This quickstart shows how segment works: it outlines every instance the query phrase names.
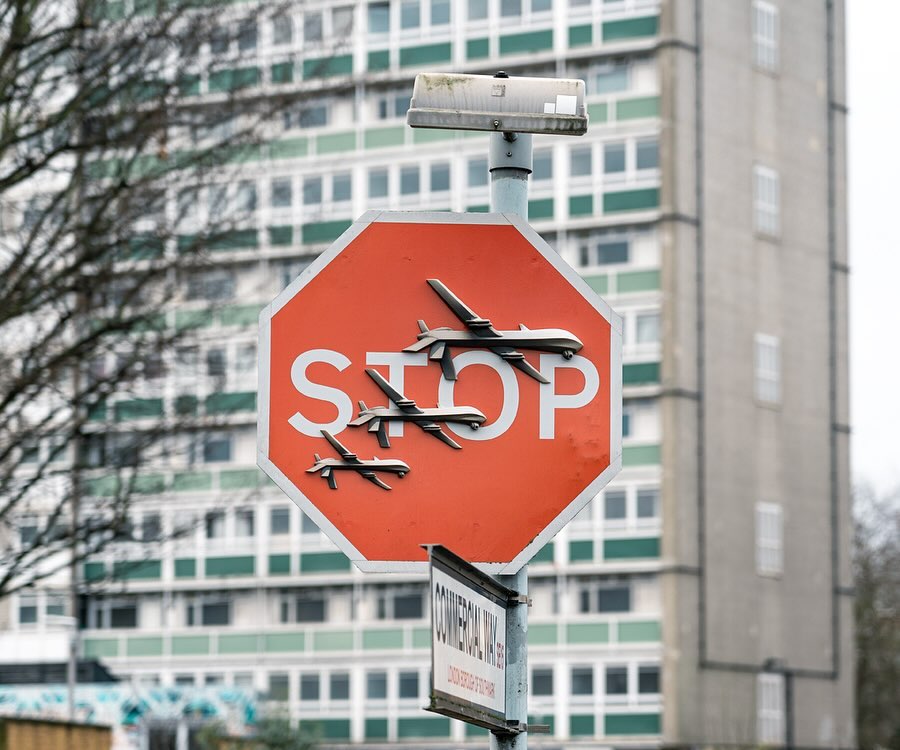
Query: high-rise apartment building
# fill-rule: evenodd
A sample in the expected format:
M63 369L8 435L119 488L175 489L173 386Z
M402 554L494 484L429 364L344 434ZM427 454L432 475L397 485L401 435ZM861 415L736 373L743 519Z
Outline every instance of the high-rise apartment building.
M198 97L252 81L265 90L307 92L273 127L268 141L231 182L181 195L187 221L199 225L226 204L254 214L255 222L186 295L168 322L196 326L198 339L171 352L170 370L142 395L110 404L106 417L120 427L147 414L215 414L217 425L187 450L182 465L145 477L133 527L148 540L197 519L190 536L161 542L141 565L122 568L124 580L85 599L81 649L121 677L146 685L234 686L258 690L262 702L319 725L325 743L486 744L485 731L421 711L429 693L430 637L425 581L417 576L361 574L276 487L262 481L255 465L256 319L260 309L367 208L485 211L489 208L486 134L408 129L404 120L416 72L431 70L584 78L591 126L582 138L535 137L529 208L531 224L624 317L624 469L612 484L538 554L530 566L530 722L550 724L551 736L530 738L542 747L700 745L853 746L853 665L848 533L849 519L843 3L777 0L327 0L291 5L243 30L230 50L200 49ZM60 602L41 590L12 600L12 636L40 631ZM120 566L124 546L84 565L87 581Z

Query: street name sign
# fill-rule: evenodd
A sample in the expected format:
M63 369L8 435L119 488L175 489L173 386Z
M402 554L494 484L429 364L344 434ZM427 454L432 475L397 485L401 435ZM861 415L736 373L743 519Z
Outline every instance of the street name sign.
M430 587L432 635L432 683L429 710L497 731L509 731L506 716L506 654L507 632L506 611L516 594L441 546L428 546L430 561Z
M260 315L258 464L318 525L363 571L426 571L425 542L445 545L487 573L515 573L618 472L621 466L621 320L548 244L517 215L368 211L288 286Z

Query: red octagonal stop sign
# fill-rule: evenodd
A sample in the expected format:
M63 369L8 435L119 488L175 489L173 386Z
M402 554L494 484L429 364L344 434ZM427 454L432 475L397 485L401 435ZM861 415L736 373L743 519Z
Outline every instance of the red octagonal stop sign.
M491 573L512 573L519 569L621 469L621 320L524 221L513 215L383 212L366 213L268 306L260 315L259 465L361 569L372 571L413 570L427 566L421 544L441 544Z

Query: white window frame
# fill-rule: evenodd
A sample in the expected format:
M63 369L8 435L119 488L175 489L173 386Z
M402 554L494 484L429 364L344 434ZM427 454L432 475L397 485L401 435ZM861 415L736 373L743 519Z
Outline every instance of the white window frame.
M783 511L780 504L765 502L757 502L755 512L756 545L755 543L757 573L766 576L780 576L783 572Z
M756 231L767 236L776 237L780 234L780 176L777 170L758 164L753 169L753 195L754 227Z
M781 360L780 339L774 336L757 332L754 339L754 391L757 401L767 404L780 404L782 395L781 372Z
M774 72L778 70L779 62L779 12L777 6L765 0L754 0L752 10L753 55L755 67L768 72Z
M776 673L760 673L757 677L757 743L761 745L783 745L785 733L784 700L784 675Z

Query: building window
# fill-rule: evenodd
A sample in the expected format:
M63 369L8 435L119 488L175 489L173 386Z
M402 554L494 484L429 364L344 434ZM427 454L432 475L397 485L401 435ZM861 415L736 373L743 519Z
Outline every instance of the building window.
M190 674L176 674L174 677L174 685L181 687L193 686L195 683L195 679L194 675Z
M431 192L444 192L450 190L450 163L442 162L433 164L430 166L430 186Z
M388 173L386 169L374 169L369 171L368 176L368 192L369 198L384 198L388 196Z
M660 667L655 665L653 666L639 666L638 671L638 690L639 694L660 694Z
M780 340L776 337L764 334L755 334L755 396L760 401L775 404L780 403Z
M449 0L431 0L431 16L430 20L432 26L446 25L450 23L451 11Z
M424 597L422 591L410 592L383 592L378 595L377 604L377 619L381 620L388 619L420 619L424 617Z
M403 167L400 171L400 193L403 195L417 194L420 190L420 175L418 166L411 166L409 167Z
M315 521L305 513L301 511L301 535L315 535L319 534L320 530Z
M320 701L320 678L318 673L313 674L302 674L300 677L300 700L308 702Z
M487 19L488 15L488 4L487 0L468 0L467 5L467 16L469 21L475 21Z
M272 701L287 701L289 696L289 676L285 673L271 673L269 677L268 699Z
M606 490L604 500L604 519L607 521L624 521L627 515L626 508L626 494L624 490Z
M506 17L517 17L522 15L522 0L501 0L501 16Z
M235 517L235 536L240 537L253 537L255 534L255 513L253 509L244 508L236 510Z
M225 515L224 511L211 511L206 514L205 519L205 535L207 539L219 539L225 537Z
M390 6L389 2L376 2L368 4L368 29L370 34L384 34L389 32L390 28Z
M349 700L350 694L350 680L349 673L340 672L331 674L329 680L329 696L331 701L340 701Z
M532 179L536 181L547 180L552 179L553 171L553 152L549 149L535 151L533 155L533 164Z
M304 179L303 184L303 201L304 205L316 205L322 202L322 177L309 177Z
M752 21L753 31L754 62L760 69L771 72L777 70L779 61L778 36L778 9L773 3L756 0L753 4L753 17Z
M780 228L780 181L779 174L771 168L758 165L754 167L754 223L756 231L773 236L777 236Z
M29 625L37 623L38 617L38 613L37 598L30 596L21 596L19 603L19 625Z
M334 175L332 179L332 202L345 202L351 200L352 188L351 173L340 173Z
M241 25L238 32L238 49L243 52L256 49L258 36L257 26L255 22L250 21Z
M387 676L386 672L380 671L375 672L368 672L366 675L366 697L370 700L385 700L387 697Z
M418 672L399 672L398 683L399 698L404 699L417 699L419 695L419 676Z
M654 519L659 517L659 491L655 488L641 489L637 491L637 515L638 519Z
M37 538L38 534L38 527L37 523L33 521L19 523L18 529L21 547L27 547L33 544Z
M594 690L593 685L593 668L589 667L573 667L571 673L571 695L576 696L588 696L593 695Z
M590 146L573 147L570 152L570 176L574 177L583 176L589 176L592 172L592 150Z
M270 535L282 535L290 533L290 508L286 506L276 507L270 509Z
M63 616L66 612L66 596L48 594L45 610L47 616Z
M420 9L419 0L403 0L400 7L400 23L401 29L407 29L418 28L420 25Z
M780 575L783 571L783 518L782 509L779 504L758 502L756 506L756 552L757 572L762 575Z
M635 324L635 340L637 344L657 344L660 340L660 317L659 313L644 313L636 315Z
M613 174L624 174L626 167L626 147L624 142L608 143L604 145L604 173L608 175Z
M161 518L159 513L145 513L142 518L141 531L141 537L143 542L158 541L161 535Z
M296 602L296 621L301 623L320 622L326 622L326 601L324 595L308 593L297 597Z
M323 24L321 12L308 12L304 14L304 21L303 25L304 31L304 41L308 43L313 42L320 42L323 38Z
M531 684L531 694L535 696L553 696L553 669L549 667L545 668L536 668L532 669Z
M783 674L762 673L757 676L757 744L782 745L784 741L784 689Z
M293 37L293 26L291 17L286 15L277 15L272 20L272 43L277 46L291 44Z
M593 91L590 93L599 94L604 94L625 91L630 87L629 78L630 66L628 62L614 62L614 63L600 67L592 78L588 77L588 82L593 84Z
M207 367L207 375L214 377L222 376L226 374L227 365L226 354L224 348L213 348L208 350L206 355Z
M605 690L607 696L625 696L628 692L628 671L626 666L607 666L605 676Z
M597 585L583 587L580 593L579 609L581 613L608 613L629 612L631 608L631 591L629 583L625 582L618 583L610 582Z
M489 175L487 159L478 157L469 159L467 167L468 177L468 187L474 187L487 186Z
M340 6L332 9L332 36L339 38L345 38L351 34L353 30L354 20L354 8L351 6Z
M188 601L186 615L187 626L218 626L231 624L231 607L229 601L216 600L212 601Z
M292 183L290 178L278 178L271 181L271 206L274 208L280 208L291 207L292 203Z
M635 147L636 153L636 170L642 170L657 169L659 165L659 148L657 138L638 140Z
M109 618L110 628L136 628L138 623L138 618L137 605L133 603L129 604L115 605L110 607L110 613Z

